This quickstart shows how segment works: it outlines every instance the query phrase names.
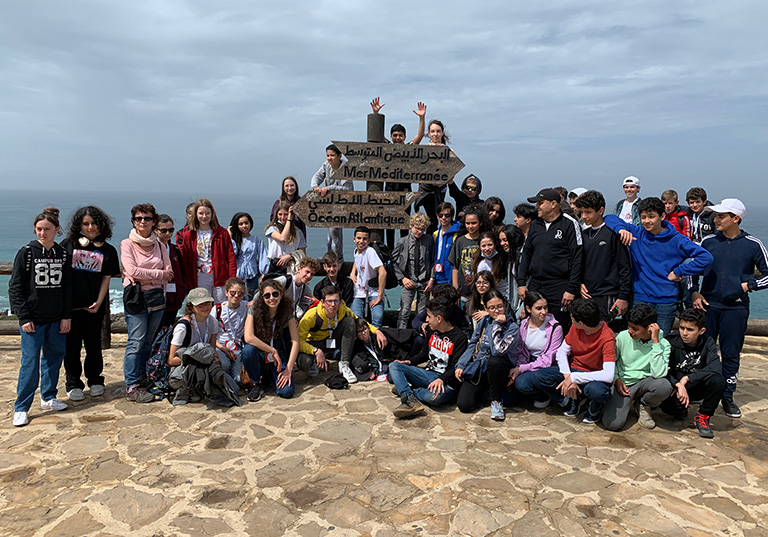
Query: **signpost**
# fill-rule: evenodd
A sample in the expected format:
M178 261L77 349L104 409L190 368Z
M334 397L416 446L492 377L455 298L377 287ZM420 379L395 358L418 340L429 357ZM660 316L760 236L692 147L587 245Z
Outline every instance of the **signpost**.
M404 229L409 227L409 218L406 210L419 196L419 192L347 191L332 190L324 197L313 191L307 192L293 207L294 213L310 227L354 228L361 225L376 228Z

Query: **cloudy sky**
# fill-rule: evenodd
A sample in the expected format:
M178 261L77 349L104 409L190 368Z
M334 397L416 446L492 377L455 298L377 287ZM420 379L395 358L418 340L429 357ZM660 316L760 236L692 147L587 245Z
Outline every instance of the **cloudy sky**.
M332 140L364 140L370 98L381 95L388 125L404 122L411 136L416 130L415 102L426 102L428 118L441 118L452 138L451 146L467 166L459 176L472 172L484 179L485 191L515 202L542 186L593 187L603 190L610 201L619 198L621 178L632 173L641 178L644 196L701 184L717 199L731 195L746 197L766 175L768 95L768 5L763 1L721 2L634 1L461 2L293 2L134 0L129 2L68 0L41 2L4 2L0 19L0 184L16 187L128 190L132 188L191 189L278 194L281 177L294 174L305 186L324 159L324 147Z

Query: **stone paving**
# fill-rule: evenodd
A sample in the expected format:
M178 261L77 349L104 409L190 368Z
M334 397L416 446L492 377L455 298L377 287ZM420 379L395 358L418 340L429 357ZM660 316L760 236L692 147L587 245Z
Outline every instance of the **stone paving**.
M19 337L0 337L0 397L5 411L0 429L0 534L11 536L302 536L356 536L389 537L410 535L533 536L768 536L768 438L768 390L763 383L768 371L761 340L755 339L744 361L738 399L745 417L733 421L719 412L713 419L715 440L700 440L691 421L681 424L660 416L656 430L642 430L631 417L626 431L614 433L564 417L553 410L510 409L505 423L491 421L489 408L466 416L453 409L432 411L420 418L396 422L390 410L399 403L386 384L357 384L347 391L329 391L319 378L312 383L297 373L297 398L285 401L268 394L262 401L226 410L195 404L174 408L166 401L143 405L124 401L120 384L124 336L114 336L115 348L106 352L107 396L74 403L63 413L42 413L36 399L28 427L12 428L11 420L19 352Z

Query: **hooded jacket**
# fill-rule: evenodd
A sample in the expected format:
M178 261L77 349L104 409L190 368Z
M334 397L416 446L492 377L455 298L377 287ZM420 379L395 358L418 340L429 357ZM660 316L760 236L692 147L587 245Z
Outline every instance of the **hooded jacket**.
M450 195L452 196L456 203L456 215L460 215L468 205L483 205L484 201L480 196L482 189L482 182L476 175L470 175L462 181L461 188L458 188L454 182L449 183L448 186ZM478 188L476 197L471 199L464 193L463 189L466 185L467 181L471 176L476 182Z
M526 339L529 327L529 318L524 319L520 326L520 334L518 342L517 359L517 365L520 369L521 373L546 368L552 366L557 352L564 340L564 336L562 327L557 321L552 314L547 314L544 322L547 345L544 351L532 362L530 353L525 344Z
M433 233L434 245L434 273L435 283L452 283L452 271L453 267L448 261L448 257L457 235L461 228L460 222L455 221L445 233L441 234L439 229Z
M687 208L686 213L691 223L691 239L698 244L701 244L703 238L716 232L714 221L715 213L708 208L712 206L712 202L708 202L701 214L697 217L690 208Z
M681 277L699 274L706 270L712 263L713 259L709 252L677 232L669 222L661 221L662 230L658 235L654 235L642 227L627 223L613 215L606 215L604 224L617 233L622 229L630 231L635 239L629 247L631 257L635 300L651 303L672 303L677 301L678 289L677 282L668 280L668 275L672 272ZM687 258L691 258L690 262L682 264Z
M671 347L669 359L669 367L667 378L673 386L684 376L688 376L691 384L699 381L709 374L722 374L722 366L714 339L706 334L702 334L699 338L696 345L687 349L678 332L674 332L667 337ZM698 356L689 356L691 349L699 352Z
M666 221L671 223L679 233L690 239L691 237L691 223L685 210L684 210L678 205L671 213L666 215L665 220Z
M51 249L46 250L39 241L34 240L19 250L14 261L9 287L9 298L12 312L18 316L20 326L30 321L40 325L71 318L72 291L71 286L71 261L66 249L54 242Z

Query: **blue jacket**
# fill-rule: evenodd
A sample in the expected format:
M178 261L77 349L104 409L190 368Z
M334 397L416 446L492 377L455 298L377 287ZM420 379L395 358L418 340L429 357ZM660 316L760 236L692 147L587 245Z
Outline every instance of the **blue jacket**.
M434 247L434 257L435 271L434 273L435 283L452 283L452 266L448 261L448 256L456 237L460 230L461 226L460 222L455 221L444 235L440 239L443 245L438 244L439 229L432 234L435 242Z
M749 295L743 291L741 284L746 281L751 292L768 287L768 253L760 240L743 231L732 239L728 239L720 231L703 239L701 246L713 256L714 262L703 274L701 285L701 293L710 305L726 309L749 308ZM698 278L694 278L692 284L694 290L698 289ZM755 278L755 266L762 276L759 280Z
M472 360L484 360L483 371L487 366L487 360L492 356L504 356L509 360L510 368L516 364L518 347L519 327L514 318L508 315L504 324L491 320L489 316L484 317L478 324L469 342L467 349L457 362L455 369L465 369Z
M677 282L669 281L668 276L671 271L681 277L697 275L705 271L713 263L712 255L706 250L678 232L667 222L662 222L662 232L655 236L642 227L627 223L614 215L606 215L604 224L617 233L622 229L630 231L635 238L629 247L631 258L635 300L652 303L673 303L677 301L678 289ZM690 262L683 264L690 257Z

